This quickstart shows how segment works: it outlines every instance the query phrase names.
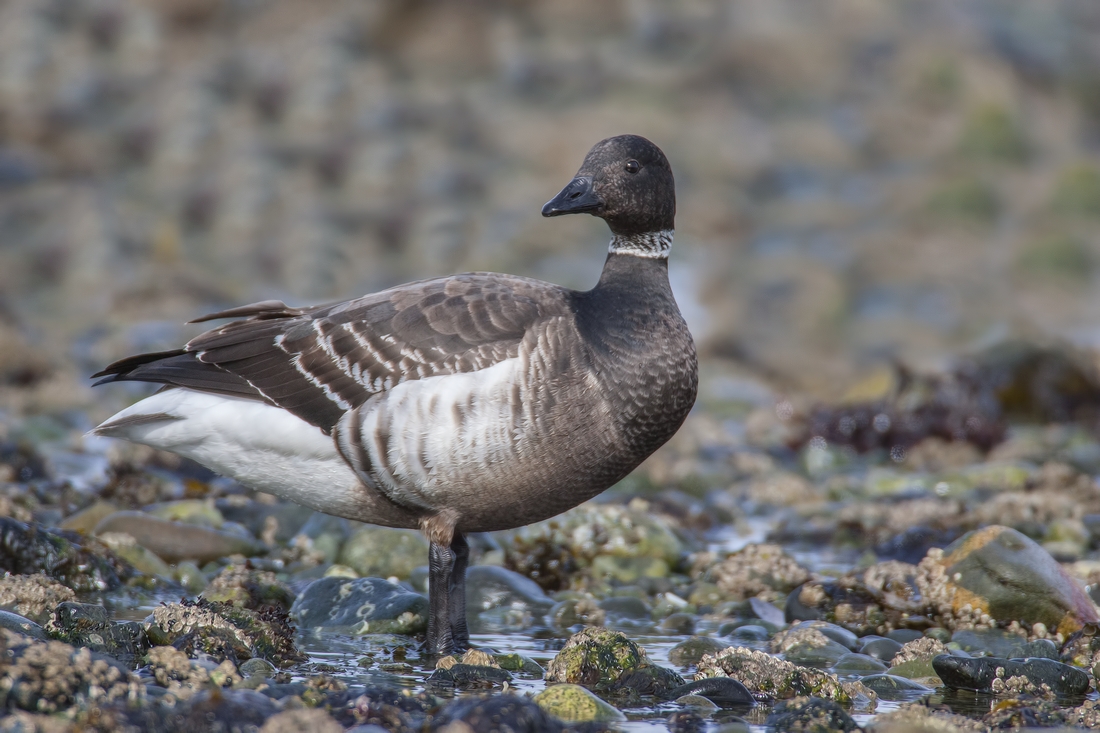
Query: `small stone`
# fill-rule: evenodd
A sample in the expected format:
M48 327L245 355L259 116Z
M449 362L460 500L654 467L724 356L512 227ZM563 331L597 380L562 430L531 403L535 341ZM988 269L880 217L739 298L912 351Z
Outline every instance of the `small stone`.
M668 697L681 697L687 695L704 697L722 708L729 708L751 706L755 704L756 700L746 686L737 680L727 677L711 677L693 681L669 691Z
M730 677L743 683L750 691L782 699L803 695L825 697L847 705L863 699L873 703L875 694L857 682L840 682L836 676L778 659L764 652L740 647L731 647L715 655L707 655L700 661L696 680L711 677Z
M809 571L798 564L777 545L763 544L751 544L740 550L731 554L708 569L704 577L713 580L719 588L728 593L735 599L741 600L756 596L768 601L773 601L784 597L795 588L809 579Z
M693 614L680 612L672 614L661 621L659 628L663 632L676 635L694 634L696 618Z
M508 672L500 668L486 665L475 665L463 663L456 663L445 668L436 668L427 680L427 684L438 687L455 688L464 690L477 689L486 689L502 686L513 681L513 676Z
M344 733L345 727L338 722L322 709L298 708L277 713L266 720L258 733L299 733L306 731L313 733Z
M694 636L677 644L669 650L668 657L670 664L679 667L688 667L696 664L706 654L715 654L726 648L729 645L709 637Z
M222 514L217 508L213 501L192 499L153 503L142 508L143 512L163 519L216 529L222 526L225 520Z
M42 624L48 620L59 603L66 601L76 601L76 595L72 590L42 573L28 575L8 575L0 576L0 608L9 610Z
M610 617L617 617L635 620L648 620L651 616L651 608L645 601L639 598L628 596L616 596L599 601L599 606Z
M548 687L542 692L534 696L533 700L540 708L559 719L569 723L598 722L620 722L626 720L626 716L616 708L607 703L582 686L571 684L556 684Z
M769 639L770 634L768 630L762 626L754 624L748 624L736 627L726 635L733 639L747 641L765 641Z
M130 535L138 545L151 551L166 562L177 562L183 560L193 560L201 564L236 554L251 556L267 551L265 547L253 539L205 527L166 520L138 511L121 511L105 517L96 527L95 535L111 532Z
M902 644L892 639L880 637L863 640L858 652L889 663L902 648Z
M546 678L548 682L561 682L592 687L605 687L614 683L625 673L650 664L644 650L622 633L598 627L590 627L572 636L554 658L548 668Z
M901 701L908 700L931 693L932 689L910 679L890 674L875 674L862 677L861 682L876 693L881 699L892 701Z
M1040 546L1016 530L994 525L967 534L943 550L931 550L919 566L918 582L922 594L943 620L944 625L957 629L982 624L1019 622L1028 628L1038 623L1067 637L1087 624L1100 623L1097 609L1082 587Z
M866 654L850 652L838 659L832 667L832 671L841 675L856 674L863 675L886 671L887 665L880 660Z
M137 544L136 540L128 534L115 532L104 532L97 535L97 539L112 550L119 557L123 559L144 574L166 578L171 578L172 571L169 565L153 552Z
M515 672L541 680L545 677L545 670L535 661L525 656L514 653L508 653L495 655L494 659L500 668Z
M890 631L886 634L886 638L890 639L903 645L919 639L923 637L922 632L911 629L895 629Z
M337 559L339 563L350 567L363 577L408 579L415 568L423 564L428 555L428 543L421 533L411 530L366 526L351 535L344 544Z
M564 733L564 726L559 720L548 713L531 698L506 693L487 697L469 696L456 699L437 713L432 722L432 730L441 733L495 733L499 731L536 731L540 733ZM402 729L413 729L412 724Z
M942 655L933 659L933 666L939 676L947 686L997 694L1033 694L1043 696L1070 696L1083 695L1088 691L1090 681L1088 675L1080 669L1052 660L1039 658L1019 660L1009 660L990 657L968 658Z
M304 589L292 606L290 616L304 629L322 629L339 633L356 634L379 633L412 634L424 631L427 626L428 600L422 596L380 578L359 578L353 579L330 577L315 581Z
M198 595L207 587L208 582L201 570L195 563L188 561L182 561L175 566L171 577L193 595Z
M107 654L128 664L143 656L151 645L141 624L134 622L112 623L105 608L99 605L70 602L61 602L43 629L50 637L78 647L87 647L93 651Z
M61 529L86 534L91 534L100 521L111 514L119 511L119 507L113 503L102 500L98 500L89 506L67 517L58 525Z
M119 558L106 547L92 540L85 540L74 533L57 531L36 523L29 524L0 516L0 546L5 549L0 555L0 570L15 575L43 574L77 593L115 590L136 574L134 568Z
M273 677L276 672L276 667L270 662L264 659L258 658L254 658L244 661L238 668L241 675L247 678L256 678L267 679Z
M785 731L839 731L845 733L860 730L855 721L833 700L811 697L797 697L793 699L778 703L772 710L765 721L766 725L776 730Z
M513 571L501 567L480 565L468 569L466 581L467 614L471 629L474 633L527 629L550 610L554 602L537 583Z
M2 708L6 710L19 709L46 714L68 712L77 698L106 706L114 703L140 705L145 697L145 688L141 681L119 662L113 658L56 641L43 642L6 629L0 629L0 648L5 649L4 664L0 672L0 690L4 690Z
M275 574L269 571L262 571L240 565L230 565L221 571L209 584L201 595L208 600L226 603L256 610L263 606L275 606L288 611L293 603L295 596L288 586L277 578Z
M6 611L0 610L0 628L16 632L30 637L36 639L44 641L48 639L47 635L40 625L31 620L17 614Z
M674 701L686 708L708 713L720 709L719 706L707 698L699 695L689 694L676 698Z

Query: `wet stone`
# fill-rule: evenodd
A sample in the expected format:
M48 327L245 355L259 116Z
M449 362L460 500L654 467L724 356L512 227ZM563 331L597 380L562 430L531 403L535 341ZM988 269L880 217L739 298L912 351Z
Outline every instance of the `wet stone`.
M142 625L136 622L113 623L103 606L73 602L62 602L56 609L44 628L51 638L79 647L86 647L94 651L107 654L133 666L134 660L140 658L151 645Z
M861 682L867 687L875 692L881 699L891 701L899 701L910 700L931 693L932 689L910 679L890 674L877 674L862 677Z
M600 722L620 722L626 720L626 716L616 708L604 701L582 686L570 684L558 684L550 686L532 698L535 703L546 712L567 723Z
M888 663L891 661L902 648L902 644L895 640L887 638L878 637L865 640L861 640L862 643L859 649L859 653L867 655Z
M901 645L920 639L923 635L922 632L911 629L895 629L890 631L886 634L886 638L896 642Z
M923 594L948 627L959 629L982 623L1017 621L1027 627L1041 623L1048 629L1067 636L1087 624L1100 622L1096 607L1080 585L1039 545L1016 530L996 525L969 533L943 550L931 550L920 565L919 583Z
M969 653L973 654L1007 658L1021 657L1027 643L1026 638L1021 635L1000 629L980 629L972 630L966 629L957 631L953 634L951 639L952 647L961 649Z
M54 713L68 710L78 698L91 702L106 704L114 702L137 704L144 698L145 688L138 678L120 663L112 658L56 641L42 642L8 630L0 630L0 648L5 649L4 661L0 669L0 710L23 710L45 713Z
M841 657L832 667L832 671L842 675L849 674L872 674L876 672L884 672L888 666L880 660L865 654L851 652Z
M77 593L110 591L119 588L122 584L136 575L134 568L94 541L85 544L84 538L73 533L54 530L33 523L28 524L0 516L0 546L5 549L0 555L0 570L16 575L43 574Z
M591 687L601 683L613 682L625 672L648 663L644 650L622 633L601 628L595 627L583 630L570 638L549 665L546 679L550 682L563 682Z
M756 701L752 694L745 685L738 681L729 677L711 677L693 681L671 690L666 694L671 698L679 698L685 696L698 696L706 698L721 708L734 708L754 705Z
M503 694L487 697L463 697L447 705L431 722L431 731L461 730L465 733L496 733L503 730L528 731L535 733L560 733L564 728L562 723L529 698L511 694Z
M497 566L475 566L468 569L466 582L467 612L471 630L475 632L529 628L550 610L554 603L536 582L513 571Z
M668 657L670 664L679 667L685 667L694 665L706 654L714 654L726 648L729 645L709 637L694 636L677 644L669 650Z
M714 702L705 697L691 694L675 698L674 702L687 708L699 712L707 713L721 709Z
M848 705L865 698L873 702L874 694L859 683L840 682L836 676L778 659L764 652L740 647L732 647L714 655L707 655L700 661L696 679L727 676L739 681L755 694L761 694L781 699L802 696L824 697Z
M256 658L252 658L242 663L239 667L239 671L241 675L247 678L255 677L264 678L271 678L276 672L276 667L270 662L264 659Z
M207 655L219 663L227 659L237 664L254 657L266 659L278 667L287 667L306 659L294 644L294 629L285 613L272 607L257 611L201 599L157 606L145 621L146 633L154 645L171 645L193 656L200 653Z
M312 582L298 597L291 608L290 615L303 630L323 630L352 634L382 633L413 634L426 630L427 624L428 602L426 598L380 578L350 578L330 577Z
M655 696L666 697L671 690L684 685L684 679L676 672L657 665L646 664L639 667L626 671L613 682L605 687L609 694L619 697Z
M668 634L681 635L686 635L694 633L696 619L693 614L680 612L672 614L663 619L659 626L660 630Z
M651 608L645 601L639 598L628 596L616 596L599 601L600 608L611 618L617 617L635 620L648 620L651 616Z
M391 578L408 579L415 568L424 564L429 549L427 541L418 531L368 526L359 529L346 540L337 558L337 562L352 568L362 577Z
M712 580L733 598L739 600L755 597L770 601L782 598L809 579L809 572L783 551L778 545L764 544L751 544L716 563L706 571L703 577Z
M291 609L295 596L289 587L269 571L263 571L239 565L230 565L219 573L202 592L202 596L208 600L226 603L255 610L263 606L274 606L287 610Z
M946 686L1000 694L1035 694L1043 696L1076 696L1085 694L1089 688L1089 676L1081 670L1053 660L1038 658L1031 659L1009 660L991 657L965 658L943 655L933 659L933 667Z
M0 577L0 607L26 617L38 623L43 623L47 621L58 604L64 601L76 601L76 595L72 590L42 573L30 575L7 575Z
M487 689L500 686L512 682L513 677L508 671L492 666L457 663L445 668L436 668L427 680L427 685L434 687L453 688L465 690L478 689Z
M267 549L253 538L205 527L163 519L138 511L122 511L105 517L96 527L95 534L118 533L130 535L138 545L151 551L166 562L192 560L201 564L235 554L250 556L262 553Z
M277 713L266 720L258 733L300 733L305 730L314 733L344 733L345 728L323 709L294 709Z
M747 624L733 629L727 635L730 639L749 641L765 641L769 639L770 633L765 627L754 624Z
M835 701L812 697L797 697L776 705L766 719L766 725L782 731L839 731L846 733L859 730L859 726Z
M40 625L31 620L17 614L0 610L0 629L5 629L22 634L35 639L44 641L48 638L45 632Z

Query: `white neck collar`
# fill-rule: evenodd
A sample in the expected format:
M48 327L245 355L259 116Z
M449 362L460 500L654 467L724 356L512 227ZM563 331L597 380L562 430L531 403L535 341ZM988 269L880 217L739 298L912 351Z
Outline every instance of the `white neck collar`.
M667 259L672 244L674 230L666 230L630 235L615 235L609 246L609 252L613 254L622 254L655 259Z

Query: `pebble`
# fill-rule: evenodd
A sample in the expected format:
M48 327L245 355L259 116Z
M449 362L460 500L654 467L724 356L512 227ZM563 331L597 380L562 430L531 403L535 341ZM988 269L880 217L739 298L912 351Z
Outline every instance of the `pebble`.
M599 602L600 608L606 612L609 617L618 617L635 620L647 620L651 618L652 609L649 604L640 598L629 596L613 596Z
M900 645L922 638L923 633L913 629L894 629L887 633L886 638L896 642Z
M253 539L205 527L163 519L139 511L121 511L107 516L96 526L95 534L120 533L130 535L138 545L151 551L164 561L172 563L184 560L192 560L201 564L235 554L250 556L262 553L266 550L262 544Z
M8 611L0 610L0 628L9 630L40 640L45 640L48 638L45 632L40 625L31 620L19 615Z
M408 579L415 568L424 564L429 549L427 541L418 531L382 527L366 526L353 533L344 543L337 558L337 562L352 568L362 577L391 578Z
M893 639L881 637L863 637L859 652L885 662L890 662L902 647L902 644Z
M486 627L527 628L550 610L554 602L537 583L520 574L502 567L478 565L468 569L466 581L467 613L473 630L479 630Z
M877 672L884 672L888 666L882 661L876 658L862 653L851 652L841 657L832 667L832 671L841 674L871 674Z
M428 601L425 597L407 590L396 584L377 578L350 578L330 577L314 581L301 592L291 608L290 615L302 629L323 630L351 634L384 633L411 634L423 631L427 628Z
M769 639L770 633L767 629L762 626L751 624L747 624L734 628L725 635L732 639L750 641L765 641Z
M535 703L546 712L568 723L601 722L622 722L626 720L626 716L616 708L601 699L584 687L572 684L559 684L550 686L532 698Z
M881 699L891 701L900 701L909 700L933 692L931 688L907 678L889 674L875 674L862 677L861 682L876 693Z
M465 690L480 689L486 689L502 686L513 681L513 676L507 671L498 667L460 663L456 663L446 668L436 668L426 681L430 686Z
M1073 696L1082 695L1088 692L1090 680L1084 671L1053 660L1040 658L1011 660L992 657L964 658L942 654L931 662L939 677L949 687L1001 694L1042 693L1048 688L1051 694L1062 696Z
M709 637L694 636L680 642L671 648L668 653L669 664L679 667L686 667L694 665L699 662L705 654L714 654L726 648L729 645Z
M797 697L779 703L773 708L765 721L766 725L778 731L839 731L845 733L859 730L859 726L836 701L813 697Z
M729 677L711 677L694 681L673 689L667 693L669 697L678 698L685 696L702 696L722 708L749 706L755 705L756 701L749 689L742 683Z

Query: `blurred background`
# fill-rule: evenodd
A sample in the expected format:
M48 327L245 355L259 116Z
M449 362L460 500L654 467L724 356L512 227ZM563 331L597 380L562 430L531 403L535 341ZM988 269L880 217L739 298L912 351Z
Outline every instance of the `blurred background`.
M0 408L10 415L71 409L104 418L123 393L88 389L87 374L128 353L173 347L200 330L181 322L214 309L272 297L299 304L348 298L411 279L475 269L509 271L586 289L596 281L609 236L604 223L591 218L542 219L539 207L565 185L594 141L627 131L649 137L666 151L677 175L679 211L671 271L678 298L700 345L706 376L736 392L746 382L817 397L838 394L893 361L934 368L978 345L1016 334L1066 339L1088 348L1100 342L1100 5L1093 0L621 0L374 1L296 0L0 0L0 384Z

